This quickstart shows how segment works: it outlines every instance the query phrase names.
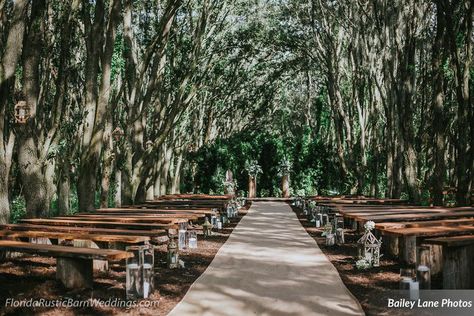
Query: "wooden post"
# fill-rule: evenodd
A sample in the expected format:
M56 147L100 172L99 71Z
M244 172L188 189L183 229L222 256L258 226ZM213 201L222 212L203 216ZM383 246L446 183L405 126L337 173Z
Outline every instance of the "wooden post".
M56 278L62 282L65 287L69 289L76 288L93 288L93 263L92 259L57 257L56 274Z
M444 267L443 268L443 289L471 289L474 285L474 263L472 259L474 252L474 246L458 247L447 247L445 246L443 250Z
M384 242L382 244L386 253L387 254L392 257L398 257L399 255L399 238L398 236L388 235L384 235L383 238Z
M288 174L284 174L282 178L282 195L284 198L288 198L290 197L289 182L289 176Z
M248 197L251 198L255 198L256 196L256 177L249 176L249 188Z
M404 236L403 238L402 236L401 250L402 258L405 264L416 264L416 236Z
M74 240L73 242L73 246L75 247L90 248L100 249L102 244L98 244L88 240ZM108 271L108 261L106 260L93 260L93 270L101 271L104 272ZM103 246L106 247L103 249L105 249L109 248L107 246Z

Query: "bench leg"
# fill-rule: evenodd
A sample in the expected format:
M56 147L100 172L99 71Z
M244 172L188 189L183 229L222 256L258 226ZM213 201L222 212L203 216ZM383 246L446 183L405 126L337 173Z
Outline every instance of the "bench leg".
M100 242L96 243L91 241L85 240L84 241L80 240L74 240L73 243L74 247L94 248L95 249L107 249L109 244ZM106 272L108 271L108 261L106 260L93 260L93 269L97 271ZM101 246L104 245L104 248Z
M388 256L395 257L399 257L399 236L385 235L382 237L383 241L382 245Z
M416 264L416 236L403 236L405 237L401 237L402 241L400 247L403 262L406 264L413 265L411 264Z
M56 274L56 278L60 280L65 287L69 289L78 288L93 288L93 259L87 259L75 258L57 257Z
M443 257L444 261L443 266L443 289L472 289L474 285L474 264L472 258L474 254L474 246L466 247L444 247L443 252Z

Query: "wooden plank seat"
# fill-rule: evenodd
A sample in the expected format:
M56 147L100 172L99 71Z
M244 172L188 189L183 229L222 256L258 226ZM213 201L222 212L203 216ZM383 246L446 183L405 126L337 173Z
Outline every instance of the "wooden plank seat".
M131 212L143 214L173 214L178 213L178 214L182 213L189 214L212 214L212 208L206 208L198 209L194 208L190 209L189 208L175 209L150 208L144 207L131 207L127 208L99 208L94 212L98 214L105 213L129 213Z
M163 195L158 198L158 200L171 200L184 199L205 200L232 200L233 196L231 195L217 195L197 194L171 194L167 195Z
M44 225L69 226L84 226L100 228L115 228L138 229L150 230L153 229L167 229L176 228L179 226L175 224L167 224L145 223L123 223L104 221L96 221L92 220L88 221L84 220L57 220L53 218L51 219L26 219L20 220L20 223Z
M45 225L23 224L4 224L0 225L0 229L8 230L13 231L34 231L57 232L75 233L94 234L115 235L138 236L146 236L150 238L154 241L159 240L167 236L168 232L164 229L138 230L115 229L111 228L78 227L70 226L49 226Z
M425 237L454 235L458 235L470 232L474 233L474 225L465 225L461 224L456 226L437 226L419 227L397 228L388 228L380 230L383 235L410 236L416 236Z
M443 219L469 217L474 217L474 211L457 211L455 212L447 212L443 213L439 212L435 213L419 214L395 214L379 215L371 216L373 215L358 216L353 219L360 222L372 221L376 222L393 221L416 221L432 219Z
M108 221L124 223L150 223L173 224L186 223L190 220L197 220L197 217L191 215L189 216L184 216L174 217L170 216L162 217L145 217L141 218L137 217L121 217L102 215L76 215L72 216L55 217L51 219L58 220L74 220L89 221L93 220L102 221Z
M93 260L119 261L133 256L133 254L125 251L109 249L101 249L83 248L54 245L36 244L25 242L6 240L0 240L0 250L20 252L52 257L56 257L57 262L56 267L56 276L63 284L67 288L92 288L93 284Z
M0 231L0 237L7 238L46 238L54 240L88 240L101 243L114 243L137 244L149 242L151 238L148 236L140 236L118 235L111 235L95 234L79 232L66 232L44 231L31 231L27 230L21 231L14 231L5 229Z
M425 221L403 222L388 222L376 223L375 229L381 230L379 229L399 228L423 227L436 226L452 226L470 224L474 224L474 218L461 218L459 219L453 219L439 220Z
M142 219L153 221L151 220L172 219L181 219L196 220L200 218L204 218L206 214L183 214L179 213L173 214L145 214L123 213L119 213L119 215L116 213L110 213L112 214L106 213L96 214L84 213L74 214L74 218L103 218L108 219L120 217L120 218L135 219L139 220Z
M474 289L474 235L462 235L460 236L443 237L426 239L422 242L425 244L432 244L442 246L443 267L443 289Z

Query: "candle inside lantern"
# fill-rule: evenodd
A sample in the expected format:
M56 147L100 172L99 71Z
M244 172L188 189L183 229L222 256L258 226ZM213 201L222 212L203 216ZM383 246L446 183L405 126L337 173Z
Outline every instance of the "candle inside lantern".
M419 298L419 282L411 280L411 281L409 284L410 300L418 300Z
M189 232L188 233L188 247L191 249L196 249L198 247L197 244L197 235L195 231L191 231Z
M179 250L182 250L186 248L186 230L184 229L179 229L178 238L178 246Z

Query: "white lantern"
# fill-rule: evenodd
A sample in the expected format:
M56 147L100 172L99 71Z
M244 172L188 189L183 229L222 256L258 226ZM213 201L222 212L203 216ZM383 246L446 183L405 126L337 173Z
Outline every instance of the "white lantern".
M376 238L371 231L375 228L375 224L373 221L369 221L364 224L365 231L362 237L358 241L359 258L364 258L368 260L371 264L371 265L375 267L379 266L380 262L380 250L382 241Z

